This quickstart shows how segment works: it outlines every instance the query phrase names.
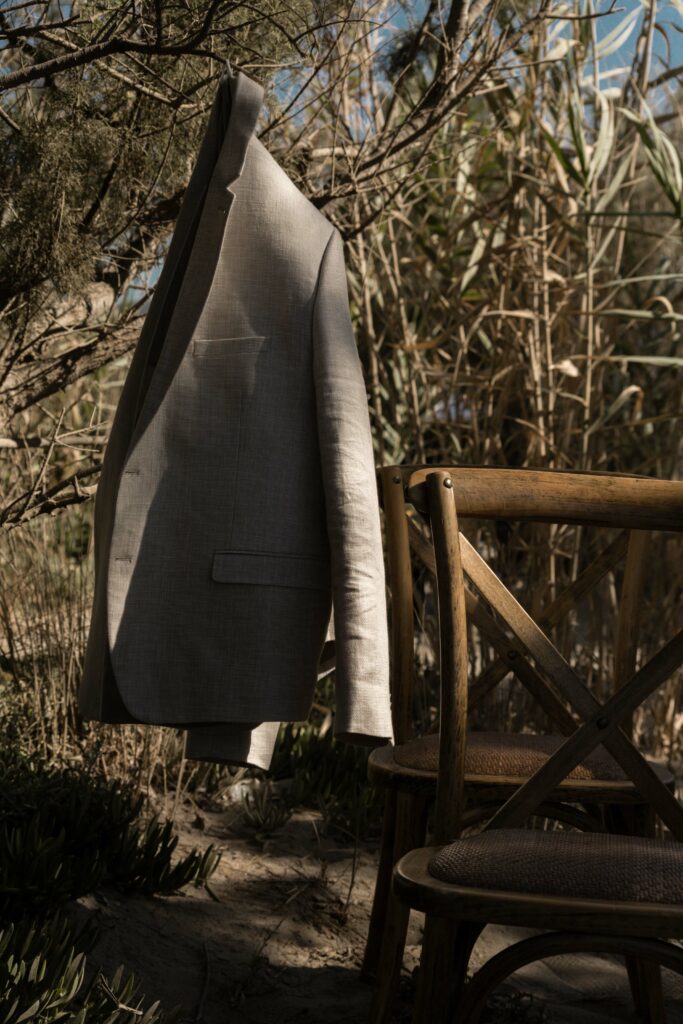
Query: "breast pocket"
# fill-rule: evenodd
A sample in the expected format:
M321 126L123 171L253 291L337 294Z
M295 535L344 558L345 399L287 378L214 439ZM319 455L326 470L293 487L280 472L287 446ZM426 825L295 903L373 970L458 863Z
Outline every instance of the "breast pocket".
M241 336L215 337L197 337L193 338L191 349L192 357L204 358L229 357L233 355L239 355L258 354L264 347L268 336L258 335L243 335Z
M205 400L215 400L219 406L226 401L242 403L246 399L252 399L262 378L266 375L271 337L259 335L211 337L196 336L191 342L191 368L202 388Z

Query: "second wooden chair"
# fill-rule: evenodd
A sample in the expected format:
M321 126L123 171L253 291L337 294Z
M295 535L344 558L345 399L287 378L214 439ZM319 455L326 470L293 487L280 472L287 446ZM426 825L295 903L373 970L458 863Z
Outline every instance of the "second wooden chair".
M371 1012L371 1024L385 1024L391 1017L405 945L409 908L390 893L393 866L405 852L423 845L438 783L438 733L414 737L412 729L414 690L414 579L411 551L432 574L435 570L433 547L420 516L416 514L408 492L435 467L388 467L380 471L382 499L385 515L391 595L392 697L396 746L379 747L369 756L369 780L386 791L380 860L363 964L363 976L376 979ZM498 659L469 686L469 707L475 706L512 671L555 725L555 732L544 735L468 731L464 758L464 780L467 805L463 819L464 827L488 819L505 800L557 751L576 727L575 718L558 694L556 674L565 672L561 660L540 671L526 660L524 644L501 625L484 603L485 587L480 596L464 590L468 617L495 650ZM547 798L538 813L588 832L612 826L646 836L652 830L652 811L618 761L602 747L580 761ZM643 558L643 533L624 530L580 573L573 583L547 606L538 624L546 629L557 625L625 557L626 561L615 662L620 680L628 677L634 666L633 628L641 591ZM459 496L486 490L501 519L505 516L507 470L457 467ZM549 486L566 491L568 474L546 471L516 471L517 486L530 495ZM652 765L662 783L671 790L674 778L667 769ZM461 515L470 513L466 501Z
M625 957L639 1019L650 1024L664 1024L666 1016L659 983L659 964L683 976L683 949L666 939L683 939L683 806L630 739L632 714L670 680L675 701L683 668L683 637L680 596L671 607L658 607L658 631L675 635L601 703L489 565L459 531L458 515L496 515L502 501L507 518L661 531L668 542L683 531L683 482L572 473L538 479L531 491L526 473L491 471L490 481L498 480L498 495L482 479L465 481L463 469L435 469L411 475L408 487L410 499L429 518L437 573L441 690L441 705L437 793L432 845L402 855L393 871L393 892L406 906L427 912L413 1020L414 1024L478 1024L489 991L515 970L535 960L569 952L610 953ZM465 576L472 583L543 673L556 680L560 695L573 714L575 728L548 760L510 795L478 834L463 835L468 704L468 644ZM669 836L665 838L530 827L545 803L576 767L601 746L616 760ZM543 930L496 954L467 981L468 960L479 933L489 923Z

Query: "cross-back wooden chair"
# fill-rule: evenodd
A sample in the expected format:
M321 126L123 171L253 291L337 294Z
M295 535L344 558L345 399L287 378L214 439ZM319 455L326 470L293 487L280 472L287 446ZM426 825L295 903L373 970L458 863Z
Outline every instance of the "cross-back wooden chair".
M634 531L636 548L644 531L683 531L683 483L611 475L432 467L403 473L407 498L429 519L437 581L440 653L440 723L437 791L432 844L403 854L393 870L393 892L406 906L427 912L413 1018L414 1024L477 1023L488 992L512 972L534 960L571 951L608 952L625 956L638 1012L643 1020L658 1024L666 1019L662 1000L647 989L661 965L683 975L683 949L665 940L683 936L683 808L672 790L629 738L629 720L638 707L683 666L683 629L618 686L602 706L547 636L460 532L457 517L473 516L619 527ZM573 730L536 771L518 785L477 834L462 835L466 786L468 690L467 616L470 608L466 594L465 576L500 617L541 676L553 682L560 700L572 715ZM578 765L603 745L672 838L529 828L530 820ZM488 922L547 930L517 943L492 958L466 983L466 969L476 938Z
M386 789L380 860L362 970L365 979L376 979L370 1018L373 1024L385 1024L391 1017L401 968L409 916L407 907L390 895L392 867L404 852L424 844L429 811L437 790L439 734L414 737L412 731L414 688L414 603L411 552L433 575L435 556L428 525L411 500L428 469L392 466L379 470L386 526L391 596L392 692L395 744L376 748L369 757L368 775L371 782ZM467 614L498 655L497 660L469 685L469 708L476 706L512 671L554 723L554 733L543 735L469 732L464 755L464 782L468 808L463 810L463 826L486 819L562 745L565 736L575 731L575 719L561 695L561 684L571 671L557 654L548 655L535 666L527 663L525 641L504 628L486 607L500 601L500 589L470 551L474 583L480 587L481 598L469 589L465 591ZM619 762L602 748L583 759L549 795L538 813L586 830L610 826L646 835L653 825L647 802ZM625 529L545 609L538 623L545 628L557 626L624 557L626 562L619 612L619 624L615 655L617 683L629 675L635 660L634 634L642 587L644 533ZM571 490L568 474L551 471L513 471L462 467L453 471L461 514L475 517L479 511L495 512L495 517L512 519L517 508L507 487L514 482L526 519L536 519L533 502L550 488L565 496ZM667 768L651 765L664 785L673 788L673 777ZM600 475L601 487L608 486L613 477ZM512 614L509 602L503 606L503 613ZM526 638L531 627L523 626L521 635ZM485 493L486 503L475 499Z

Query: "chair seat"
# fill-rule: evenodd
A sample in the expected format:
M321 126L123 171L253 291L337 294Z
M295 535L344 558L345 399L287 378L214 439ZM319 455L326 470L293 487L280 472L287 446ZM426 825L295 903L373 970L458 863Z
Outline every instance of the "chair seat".
M439 849L429 862L427 871L436 879L467 888L528 893L538 895L652 903L683 904L683 843L612 834L520 829L496 829L460 839Z
M564 741L566 737L555 735L514 734L472 731L468 733L465 761L465 775L504 778L527 778L543 765ZM393 748L393 759L396 764L417 771L436 772L438 765L438 749L439 739L437 734L429 734ZM628 778L619 765L604 748L598 747L566 777L570 780L617 782L629 782ZM664 778L669 774L664 770Z

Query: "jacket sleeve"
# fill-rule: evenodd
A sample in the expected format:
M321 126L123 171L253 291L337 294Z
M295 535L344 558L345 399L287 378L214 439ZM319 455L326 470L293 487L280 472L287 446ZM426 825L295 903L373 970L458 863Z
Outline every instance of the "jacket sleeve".
M385 577L378 498L368 404L360 358L356 346L350 317L342 237L334 228L321 261L313 313L313 359L318 431L331 560L336 660L335 685L336 710L333 734L350 743L371 744L393 739L389 679L389 660Z

